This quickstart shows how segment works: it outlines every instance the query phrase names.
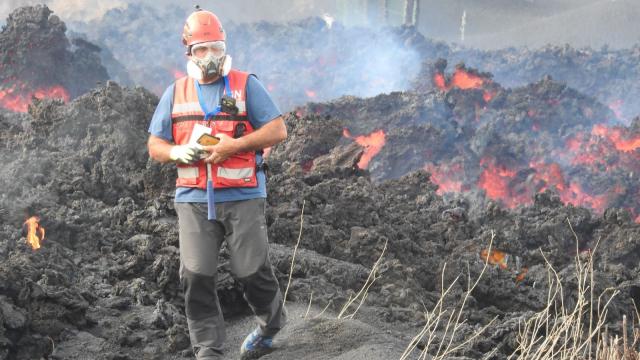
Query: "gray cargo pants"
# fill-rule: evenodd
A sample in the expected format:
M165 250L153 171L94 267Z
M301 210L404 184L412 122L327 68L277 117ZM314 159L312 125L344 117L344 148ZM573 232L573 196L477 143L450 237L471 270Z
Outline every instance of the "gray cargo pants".
M202 203L175 203L179 221L180 277L185 299L185 307L192 346L200 348L210 348L221 352L225 336L224 321L216 291L218 257L221 244L226 240L231 259L231 270L236 279L243 285L244 297L255 314L263 335L273 336L284 326L286 319L283 309L283 297L269 261L267 231L265 216L265 198L255 199L216 204L216 221L207 221L207 205Z

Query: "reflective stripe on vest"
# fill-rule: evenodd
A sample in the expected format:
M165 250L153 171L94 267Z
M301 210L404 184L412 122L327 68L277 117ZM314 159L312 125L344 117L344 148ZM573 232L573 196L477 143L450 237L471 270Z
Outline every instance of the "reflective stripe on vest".
M194 79L187 77L178 79L175 83L172 112L172 127L174 142L178 144L187 144L195 125L199 124L212 128L212 134L223 133L231 137L236 136L236 129L240 124L244 124L244 131L242 135L246 135L254 131L246 112L246 84L249 74L232 69L227 78L230 92L236 101L238 114L234 115L221 112L207 120L198 100ZM256 166L256 155L254 151L236 154L219 164L212 164L212 172L214 188L246 187L257 187ZM205 189L207 178L206 164L201 160L192 165L178 164L178 176L175 186L182 187L194 187Z

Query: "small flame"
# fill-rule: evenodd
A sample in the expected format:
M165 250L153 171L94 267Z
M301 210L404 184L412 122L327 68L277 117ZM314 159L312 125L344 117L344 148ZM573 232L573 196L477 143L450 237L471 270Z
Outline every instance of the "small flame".
M528 271L528 269L527 267L523 267L519 273L517 274L515 279L516 283L518 283L522 282L525 278L526 275Z
M483 249L480 253L481 259L486 262L490 265L497 265L500 269L504 270L508 270L508 263L509 255L504 252L499 250L495 250ZM516 274L516 270L511 270L512 273L515 274L515 283L517 284L523 281L528 271L528 267L522 267Z
M372 158L380 152L386 141L385 134L383 130L378 130L366 135L360 135L355 137L354 140L365 149L364 153L360 159L358 166L361 169L366 169L368 165ZM348 129L344 128L343 131L343 135L347 138L352 138L352 136Z
M311 98L315 98L317 95L315 91L307 89L306 91L305 89L305 93L307 97Z
M27 226L27 243L31 246L33 250L37 250L41 247L40 243L44 240L45 236L45 230L39 223L40 219L36 216L32 216L23 223Z
M499 250L493 250L489 251L488 249L484 249L480 251L480 256L483 261L487 261L491 265L498 265L502 269L507 269L508 254Z

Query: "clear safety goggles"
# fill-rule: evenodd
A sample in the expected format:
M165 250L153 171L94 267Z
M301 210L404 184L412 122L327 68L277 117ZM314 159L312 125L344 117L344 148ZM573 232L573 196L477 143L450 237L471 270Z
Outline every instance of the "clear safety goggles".
M199 43L192 46L191 50L191 54L196 57L200 58L204 58L208 53L212 53L216 57L220 57L224 55L226 50L226 46L224 41L213 41L209 42Z

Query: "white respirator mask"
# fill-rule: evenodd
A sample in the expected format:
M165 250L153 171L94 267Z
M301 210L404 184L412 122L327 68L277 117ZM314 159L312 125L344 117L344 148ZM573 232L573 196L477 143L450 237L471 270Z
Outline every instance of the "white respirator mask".
M224 41L213 41L204 43L196 44L191 47L190 54L190 59L187 64L187 72L189 76L197 80L201 80L205 78L210 78L214 76L227 76L231 68L232 60L230 55L225 54L226 50Z

